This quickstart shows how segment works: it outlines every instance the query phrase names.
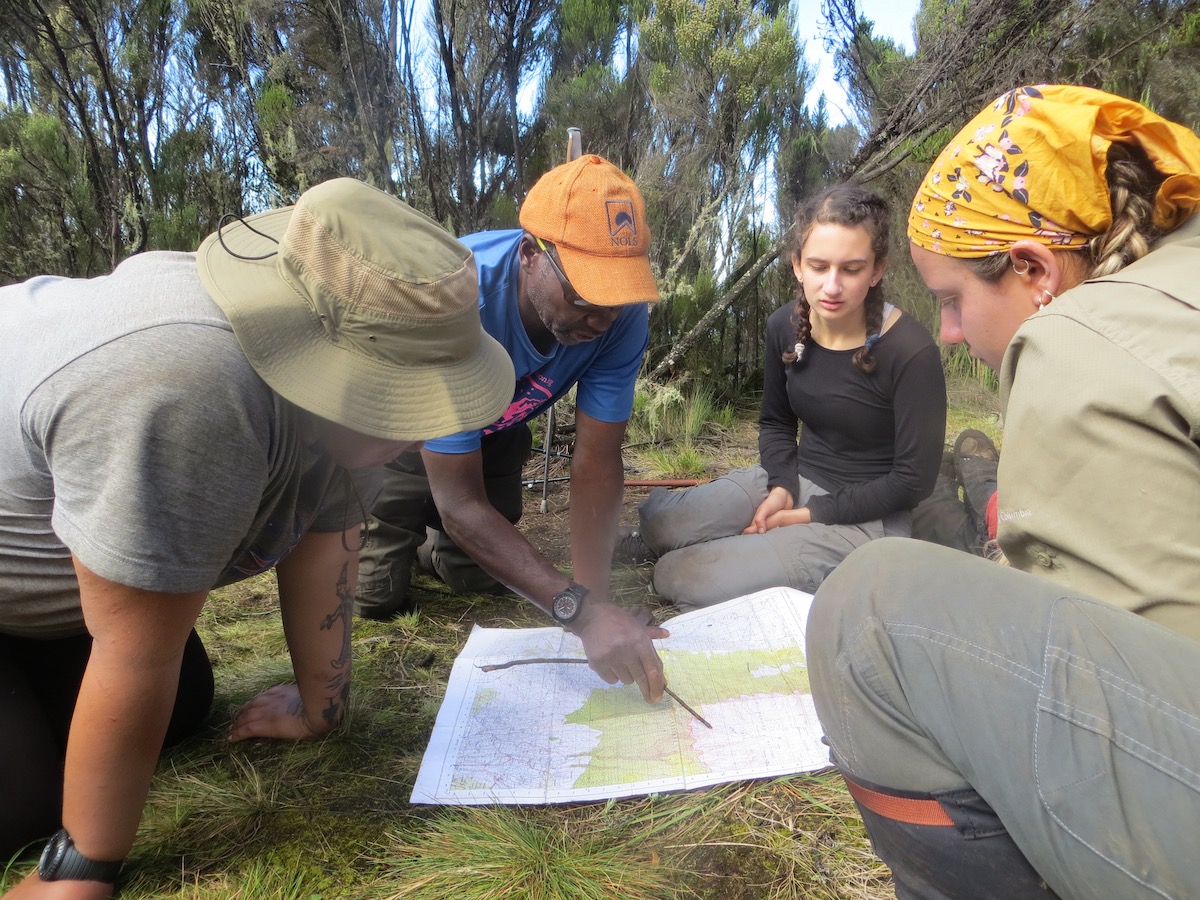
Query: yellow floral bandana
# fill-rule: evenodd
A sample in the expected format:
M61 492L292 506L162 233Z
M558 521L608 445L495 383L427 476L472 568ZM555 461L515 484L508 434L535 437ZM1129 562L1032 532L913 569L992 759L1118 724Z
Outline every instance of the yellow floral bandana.
M1004 94L975 118L943 149L919 188L910 211L908 232L911 242L933 252L958 258L979 258L1006 251L1018 240L1031 239L1052 247L1071 248L1084 246L1090 237L1104 232L1111 225L1112 215L1105 176L1108 148L1115 142L1138 144L1165 178L1156 197L1155 225L1167 231L1184 222L1200 204L1200 138L1189 129L1164 119L1138 103L1093 89L1073 86L1043 85L1023 87Z

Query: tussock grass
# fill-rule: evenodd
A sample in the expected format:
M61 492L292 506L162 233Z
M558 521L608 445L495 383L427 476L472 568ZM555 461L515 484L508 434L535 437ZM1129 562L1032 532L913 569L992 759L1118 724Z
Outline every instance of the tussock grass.
M746 423L731 405L720 402L713 391L705 387L674 384L663 386L640 380L635 397L635 408L627 429L626 463L642 478L692 478L707 480L733 468L752 464L757 460L756 437L747 438Z
M389 897L425 900L455 896L463 900L593 898L656 900L671 898L890 898L890 875L870 851L854 807L837 776L827 773L717 786L706 790L567 807L490 807L442 811L418 833L389 833L390 846L377 859L387 876L405 884Z
M645 836L634 837L618 815L612 815L615 804L605 814L582 817L545 810L515 807L467 808L438 816L416 835L392 832L387 835L393 846L380 857L380 863L402 886L389 897L436 900L453 896L466 900L503 900L507 898L603 900L607 898L663 898L680 896L678 868L664 864Z
M709 472L709 461L696 447L686 445L679 447L648 449L641 455L650 478L690 478L705 479Z
M656 443L675 442L690 445L705 433L728 431L735 426L735 414L731 406L719 402L711 389L702 386L659 385L640 379L636 389L634 408L627 430L627 438L631 443L646 442Z

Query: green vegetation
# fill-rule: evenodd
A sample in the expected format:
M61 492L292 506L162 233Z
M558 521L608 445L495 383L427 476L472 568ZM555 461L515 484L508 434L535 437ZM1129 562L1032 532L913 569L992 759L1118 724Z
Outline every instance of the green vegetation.
M630 451L627 457L645 478L680 479L692 478L705 479L737 465L745 465L754 461L754 455L732 461L723 450L739 440L739 421L734 406L719 401L715 393L707 387L678 382L661 386L642 378L638 383L633 412L627 431L627 441Z
M1002 442L999 400L996 392L997 378L994 372L977 360L971 358L962 345L943 349L947 381L948 410L947 415L947 439L949 443L965 428L976 428L988 434L999 448Z
M703 436L714 436L732 429L736 422L735 412L730 405L719 403L711 390L702 386L689 388L680 381L663 387L640 379L635 396L634 410L629 423L627 438L630 442L680 442L691 445Z

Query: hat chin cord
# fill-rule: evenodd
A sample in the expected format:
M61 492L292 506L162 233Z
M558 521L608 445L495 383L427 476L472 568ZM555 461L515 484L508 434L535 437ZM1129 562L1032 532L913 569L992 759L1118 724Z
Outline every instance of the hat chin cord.
M268 240L276 245L280 243L276 238L257 229L241 216L233 213L226 213L220 218L217 229L217 238L221 246L229 255L244 261L262 261L278 255L278 251L271 251L265 254L254 256L243 255L232 250L225 244L222 231L225 225L232 221L236 221L253 233Z

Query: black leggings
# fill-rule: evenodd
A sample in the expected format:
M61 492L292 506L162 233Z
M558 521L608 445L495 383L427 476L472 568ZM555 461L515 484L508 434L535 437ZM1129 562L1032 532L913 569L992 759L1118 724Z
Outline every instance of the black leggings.
M69 725L92 643L90 634L53 640L37 640L0 634L0 864L27 846L49 836L60 827L64 762ZM185 646L176 701L163 747L169 746L198 731L212 707L214 684L211 664L199 636L193 629Z

